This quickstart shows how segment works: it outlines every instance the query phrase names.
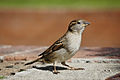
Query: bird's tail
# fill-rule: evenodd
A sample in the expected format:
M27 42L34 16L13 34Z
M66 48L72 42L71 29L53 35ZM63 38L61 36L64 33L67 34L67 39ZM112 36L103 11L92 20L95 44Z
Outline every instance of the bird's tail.
M28 65L32 64L39 61L41 62L43 61L39 58L37 59L32 61L25 64L25 66Z

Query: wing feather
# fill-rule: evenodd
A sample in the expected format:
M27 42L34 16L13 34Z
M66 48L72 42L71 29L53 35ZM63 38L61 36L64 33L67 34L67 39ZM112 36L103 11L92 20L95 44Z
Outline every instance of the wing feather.
M39 55L37 56L45 56L54 52L55 51L59 50L64 47L63 43L59 40L57 41L51 46L49 48Z

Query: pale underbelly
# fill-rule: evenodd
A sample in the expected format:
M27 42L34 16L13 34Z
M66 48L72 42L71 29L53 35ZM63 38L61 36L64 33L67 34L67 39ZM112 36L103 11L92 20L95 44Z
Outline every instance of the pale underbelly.
M45 57L45 62L48 63L54 63L55 62L60 63L65 61L69 59L75 55L75 53L79 50L76 50L72 52L68 52L64 49L60 49L62 50L59 50L53 53L52 54ZM48 61L47 62L47 60L48 60Z
M57 57L56 62L59 63L66 61L71 58L76 54L74 53L66 53L63 55L59 55L59 57Z

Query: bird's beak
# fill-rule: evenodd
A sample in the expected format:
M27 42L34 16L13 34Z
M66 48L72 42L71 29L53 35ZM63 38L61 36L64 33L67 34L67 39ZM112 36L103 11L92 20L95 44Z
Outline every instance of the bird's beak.
M86 21L81 25L84 27L88 26L89 24L90 26L90 23Z
M88 22L84 22L84 23L86 26L91 24Z

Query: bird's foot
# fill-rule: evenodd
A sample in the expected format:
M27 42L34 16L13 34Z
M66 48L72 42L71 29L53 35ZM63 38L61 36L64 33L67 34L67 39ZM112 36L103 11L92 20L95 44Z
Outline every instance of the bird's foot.
M86 70L83 68L76 68L72 67L68 70Z
M53 74L57 74L61 72L55 71L53 71Z

